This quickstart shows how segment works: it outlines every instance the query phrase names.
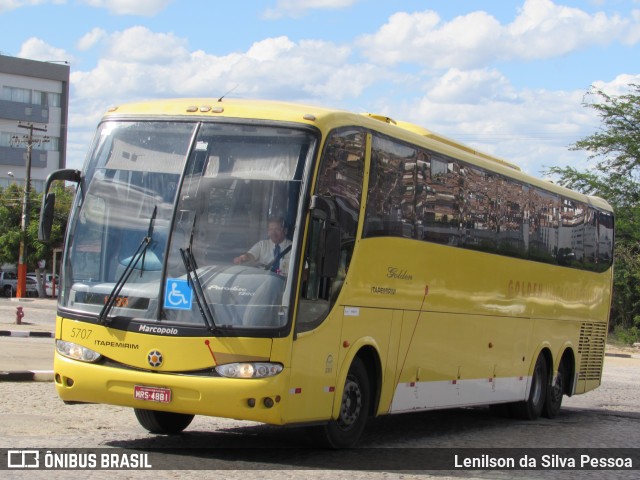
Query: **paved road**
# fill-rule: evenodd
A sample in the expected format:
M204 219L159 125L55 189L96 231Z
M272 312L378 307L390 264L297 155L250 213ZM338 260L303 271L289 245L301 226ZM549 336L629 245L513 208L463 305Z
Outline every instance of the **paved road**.
M255 478L361 479L487 478L494 479L541 478L574 480L577 476L588 479L638 479L638 471L576 471L572 470L534 471L518 470L420 471L420 456L435 455L443 449L494 448L549 448L562 454L566 448L586 449L597 448L627 449L640 446L640 353L628 357L606 356L603 385L597 390L565 400L564 406L557 419L528 422L496 417L485 408L462 409L383 417L371 422L358 449L347 452L315 451L304 429L280 428L233 420L197 417L189 428L180 436L158 436L150 434L140 427L130 409L105 405L64 405L57 396L51 382L0 382L0 448L89 448L99 452L123 449L127 452L153 452L163 448L162 461L169 462L169 470L140 472L104 471L64 472L65 478L91 479L124 478L236 478L245 480ZM8 349L19 352L30 361L41 352L50 369L53 339L0 337L0 370ZM37 307L32 303L30 315L41 315L48 324L40 327L51 329L56 306L46 303ZM51 478L51 471L30 471L27 478ZM0 471L1 478L24 478L17 472ZM216 469L208 472L173 469L179 467ZM359 467L351 472L346 465ZM0 330L10 327L5 321Z
M125 449L129 452L152 452L163 449L163 462L170 462L168 468L197 467L216 468L214 472L186 472L177 470L132 473L86 472L70 472L68 478L108 478L107 474L122 478L181 478L192 474L199 478L261 478L286 479L305 477L309 479L342 478L358 479L469 478L507 479L511 478L588 479L612 478L635 479L639 471L494 471L487 469L472 471L418 471L419 455L435 455L442 449L495 448L547 448L563 456L564 448L607 448L624 449L640 445L640 384L636 380L640 359L615 359L607 360L604 383L601 389L569 400L555 420L542 419L530 422L495 417L485 408L462 409L383 417L371 423L358 449L346 453L313 450L304 430L272 427L249 422L201 417L197 417L189 428L180 436L159 436L149 434L138 425L131 409L104 405L63 405L57 397L51 383L0 383L0 394L4 402L0 419L0 448L30 448L53 449L86 447L103 453L104 449ZM32 471L29 478L49 478L52 472ZM352 472L342 465L355 465L360 469ZM393 458L408 463L403 466L395 464ZM408 466L416 470L400 470Z

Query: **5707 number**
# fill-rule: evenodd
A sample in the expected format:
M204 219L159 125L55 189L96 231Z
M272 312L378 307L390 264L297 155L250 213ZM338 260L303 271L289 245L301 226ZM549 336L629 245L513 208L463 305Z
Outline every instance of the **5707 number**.
M87 339L92 335L92 329L80 328L72 328L70 334L71 338L78 339L86 340Z

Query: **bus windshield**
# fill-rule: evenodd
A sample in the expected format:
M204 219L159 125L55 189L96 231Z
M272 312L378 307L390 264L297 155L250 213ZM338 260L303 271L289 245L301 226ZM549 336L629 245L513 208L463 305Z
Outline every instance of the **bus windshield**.
M125 120L104 122L100 127L85 169L85 174L68 232L60 306L105 323L117 318L216 329L271 329L285 327L288 321L289 273L294 267L295 229L303 171L314 150L315 137L311 132L287 127L247 124Z

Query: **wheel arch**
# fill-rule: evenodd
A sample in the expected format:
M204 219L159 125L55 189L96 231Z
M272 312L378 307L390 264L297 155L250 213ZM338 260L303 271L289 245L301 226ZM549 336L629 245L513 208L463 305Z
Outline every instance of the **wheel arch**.
M569 396L572 396L575 380L576 366L575 353L572 345L568 344L564 345L554 359L550 344L544 343L540 347L531 360L530 371L531 373L535 367L535 363L540 355L544 356L547 365L547 369L549 384L554 380L554 374L563 362L567 368L565 371L565 385L564 393Z
M369 378L372 396L371 400L369 416L376 416L378 409L382 388L382 369L379 352L371 345L366 345L359 349L356 356L360 358L366 367Z
M573 394L575 385L576 375L576 358L574 348L570 345L566 345L560 355L557 356L561 359L557 363L557 369L564 364L565 368L564 372L565 380L563 393L570 397Z
M553 376L554 368L554 361L552 352L550 344L544 341L539 347L531 359L529 367L529 378L531 379L536 366L537 361L540 356L543 356L546 362L547 378L547 382ZM529 386L531 385L531 380L529 380ZM527 396L529 391L529 387L527 389Z
M334 417L339 410L345 382L351 365L356 357L362 361L366 369L368 375L372 397L371 400L369 416L376 416L378 409L382 388L383 375L382 371L381 356L377 345L373 339L369 338L363 338L351 347L348 355L345 359L341 366L339 375L336 384L340 386L336 390L333 409Z

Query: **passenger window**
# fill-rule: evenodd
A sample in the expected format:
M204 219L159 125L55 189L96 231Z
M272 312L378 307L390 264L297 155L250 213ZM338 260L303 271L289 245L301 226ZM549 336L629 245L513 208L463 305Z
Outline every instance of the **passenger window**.
M530 192L532 209L529 227L529 259L546 263L556 263L556 258L558 247L557 238L560 204L559 197L551 193L540 190L536 188L532 188Z
M560 213L560 225L558 239L558 244L557 261L559 265L568 266L584 262L585 257L584 238L585 231L584 227L586 206L580 203L567 199L562 199L562 205Z
M430 183L426 185L427 193L427 205L424 216L424 230L422 239L451 246L461 246L461 237L460 239L462 218L461 216L464 197L463 187L464 183L464 170L461 170L460 164L454 160L435 152L430 155L430 174L426 176L430 179Z
M526 245L524 240L525 212L529 188L519 183L511 181L503 177L498 178L497 199L497 247L500 254L510 256L522 258L526 256Z
M498 177L494 174L472 166L464 166L463 170L464 186L463 219L463 235L461 243L466 248L491 252L496 251L497 215L497 201Z
M598 251L598 271L604 271L611 265L613 258L614 226L614 218L612 214L608 212L597 212L598 218L598 231L597 235Z
M372 145L371 173L368 190L368 197L364 237L385 236L400 236L412 238L416 236L417 205L416 190L418 171L418 153L415 148L374 135ZM427 165L423 156L420 162L422 169ZM424 203L419 207L422 214ZM420 176L423 182L424 171Z

